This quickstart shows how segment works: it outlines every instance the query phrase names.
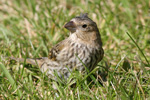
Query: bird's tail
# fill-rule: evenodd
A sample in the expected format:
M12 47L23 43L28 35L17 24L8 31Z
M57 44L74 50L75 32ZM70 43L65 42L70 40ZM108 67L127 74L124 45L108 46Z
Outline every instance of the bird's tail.
M9 56L10 60L14 60L20 63L25 63L34 65L38 65L40 68L41 66L44 62L44 59L47 59L47 57L38 58L32 59L34 58L29 58L23 59L25 58L18 58L10 57Z

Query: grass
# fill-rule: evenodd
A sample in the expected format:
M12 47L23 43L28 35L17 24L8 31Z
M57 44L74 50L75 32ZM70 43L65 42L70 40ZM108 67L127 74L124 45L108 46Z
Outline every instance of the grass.
M116 1L118 0L98 0L94 1L90 0L43 0L44 1L36 0L0 0L0 72L0 99L69 99L76 100L93 99L114 100L118 99L125 100L131 99L132 100L146 100L150 99L150 63L150 45L150 23L149 0L139 0L135 2L128 0ZM77 71L73 72L67 82L61 82L61 80L57 83L49 79L43 74L39 70L36 66L32 66L24 64L20 64L8 61L3 57L10 57L10 56L26 58L28 57L33 58L39 57L48 56L48 52L51 47L68 36L69 31L63 28L63 25L72 18L80 14L82 12L88 12L90 17L98 24L99 31L100 31L103 43L103 46L105 53L104 59L101 61L93 72L98 74L96 76L91 74L83 75ZM57 90L52 87L52 83L56 84ZM76 82L76 86L70 88L70 86ZM71 81L72 77L75 80ZM87 81L90 79L92 81ZM88 75L90 78L88 79Z

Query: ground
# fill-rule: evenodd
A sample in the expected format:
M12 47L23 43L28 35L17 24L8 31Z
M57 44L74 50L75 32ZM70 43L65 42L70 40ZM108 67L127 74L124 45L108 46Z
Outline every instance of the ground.
M68 0L21 0L0 0L0 72L0 99L79 99L77 100L92 99L114 100L118 99L125 100L132 99L137 100L150 99L150 45L150 9L149 11L150 4L150 0L137 0L136 2L131 0L123 0L119 1L115 0ZM105 53L103 60L99 63L96 69L92 73L83 75L77 71L73 72L73 74L67 82L55 82L49 79L43 74L39 70L36 66L27 65L8 61L7 58L13 56L13 57L26 58L28 57L33 58L39 57L48 56L48 52L51 47L60 41L66 38L69 34L68 30L64 29L63 25L67 22L72 18L85 12L88 13L90 18L94 20L98 25L101 36L103 42L103 46ZM52 86L52 82L56 85L57 89L56 91ZM76 83L76 85L72 87L72 83Z

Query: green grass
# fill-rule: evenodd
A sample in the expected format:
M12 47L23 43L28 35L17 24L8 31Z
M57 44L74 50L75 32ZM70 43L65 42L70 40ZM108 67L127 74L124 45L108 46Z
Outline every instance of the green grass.
M150 27L150 23L149 0L137 0L136 2L131 0L120 0L122 1L114 0L94 0L96 1L88 0L40 0L0 0L0 99L62 99L60 100L68 99L77 100L93 99L114 100L118 99L125 100L137 100L150 99ZM48 52L51 47L60 41L66 38L69 34L68 30L64 29L63 25L72 18L84 12L89 13L89 17L93 19L98 25L99 31L100 31L103 43L103 46L105 53L104 59L101 61L93 72L93 74L87 74L83 75L77 71L73 72L67 82L61 82L61 80L57 82L53 81L49 79L43 74L40 71L36 66L32 66L24 64L20 64L8 61L5 57L10 57L10 56L26 58L28 57L33 58L39 57L48 56ZM55 90L52 86L52 84L56 84L57 90ZM77 84L73 87L70 86L75 83ZM75 80L71 81L72 77ZM102 78L106 78L103 81ZM94 74L98 72L98 74Z

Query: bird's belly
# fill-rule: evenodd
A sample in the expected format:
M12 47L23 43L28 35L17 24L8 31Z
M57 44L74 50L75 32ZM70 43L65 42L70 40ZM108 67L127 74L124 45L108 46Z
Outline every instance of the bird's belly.
M57 60L60 61L60 65L64 67L63 68L69 67L67 68L71 70L76 69L80 71L83 71L85 68L86 67L90 70L92 70L95 66L97 63L98 57L96 49L92 49L85 46L79 46L75 48L71 48L69 49L67 48L63 50L62 51L58 57L57 55Z

